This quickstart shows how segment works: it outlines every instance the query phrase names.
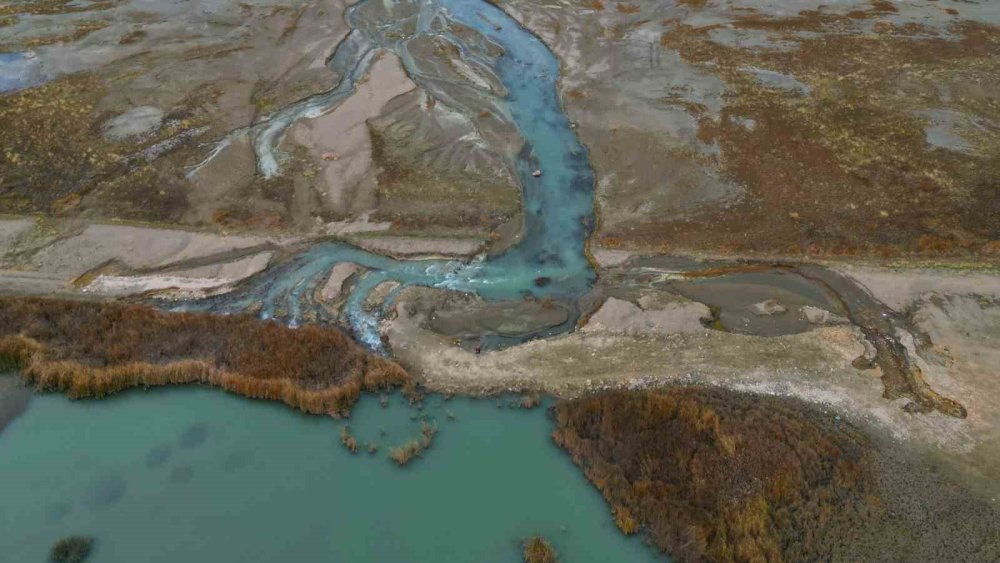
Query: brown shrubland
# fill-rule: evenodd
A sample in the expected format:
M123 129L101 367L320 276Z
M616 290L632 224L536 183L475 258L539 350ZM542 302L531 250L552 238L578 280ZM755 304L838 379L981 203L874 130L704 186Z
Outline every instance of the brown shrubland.
M0 298L0 364L19 367L26 382L43 391L60 391L73 398L102 397L128 388L198 383L214 386L246 397L279 401L308 413L341 416L347 415L363 390L376 391L410 383L409 377L399 365L367 353L338 330L311 325L295 329L242 314L223 316L200 313L168 313L137 305L29 298Z
M832 546L850 536L878 509L864 461L864 449L856 434L836 429L774 398L740 395L720 390L684 388L661 392L613 392L562 403L555 407L557 426L553 439L568 452L609 502L616 524L626 535L644 530L658 547L680 561L785 561L830 559Z

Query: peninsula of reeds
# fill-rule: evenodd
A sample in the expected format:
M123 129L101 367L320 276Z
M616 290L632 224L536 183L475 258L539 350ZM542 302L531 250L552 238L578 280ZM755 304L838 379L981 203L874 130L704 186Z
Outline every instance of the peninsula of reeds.
M341 416L348 414L363 390L374 391L410 383L409 375L397 364L366 352L338 329L309 325L294 329L247 315L214 315L202 313L169 313L141 305L32 298L0 298L0 364L19 368L25 381L42 391L60 391L72 398L102 397L127 388L187 384L207 384L250 398L280 401L308 413Z
M608 392L559 403L554 408L558 426L552 435L608 501L615 522L625 534L645 533L653 543L678 562L827 561L982 560L1000 552L1000 512L937 472L927 471L922 457L895 448L888 442L872 443L873 438L833 415L789 399L707 388L677 388L664 391Z

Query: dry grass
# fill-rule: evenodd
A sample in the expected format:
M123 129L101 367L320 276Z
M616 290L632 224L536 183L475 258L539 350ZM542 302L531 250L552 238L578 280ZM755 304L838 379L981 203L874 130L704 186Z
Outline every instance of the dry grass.
M645 529L654 543L679 561L787 561L829 559L836 543L844 540L845 534L864 525L867 515L875 511L861 445L853 435L830 429L777 400L703 389L677 389L662 393L610 393L563 403L556 407L557 426L553 439L566 450L610 503L616 524L628 535Z
M438 431L438 428L436 424L431 424L425 421L421 421L421 443L422 449L429 449L433 443L433 441Z
M120 4L120 0L105 0L84 4L74 2L70 0L30 0L22 2L6 2L0 6L0 16L19 14L44 15L60 14L106 10Z
M76 73L61 77L36 87L23 89L0 97L0 212L21 213L36 211L53 214L70 215L80 212L86 195L99 195L101 214L133 219L176 220L187 205L187 182L183 178L183 169L171 159L183 160L190 143L181 143L154 165L138 164L132 156L160 141L173 137L197 125L197 119L182 119L164 126L154 136L133 138L117 142L106 139L101 129L109 114L99 109L100 101L107 93L107 83L91 73ZM94 31L102 22L80 23L79 33Z
M78 41L93 32L103 29L109 25L108 21L92 20L73 22L71 30L52 35L44 35L23 40L17 43L4 43L0 44L0 52L15 52L58 43L66 43Z
M341 443L352 453L357 453L358 449L358 441L350 432L349 426L345 425L341 430L340 437Z
M197 383L219 387L246 397L280 401L310 414L347 415L363 390L375 391L409 383L409 376L397 364L370 355L337 330L310 325L297 329L243 315L219 316L197 313L165 313L144 306L23 298L0 298L0 363L19 365L24 379L40 390L65 392L72 398L102 397L127 388Z
M523 409L532 409L541 405L541 395L536 392L529 392L522 395L519 401L518 406Z
M400 466L404 466L408 464L421 454L422 450L420 443L416 440L412 440L400 446L391 448L389 458Z
M524 542L523 558L525 563L554 563L558 560L556 552L549 542L540 536L533 536Z

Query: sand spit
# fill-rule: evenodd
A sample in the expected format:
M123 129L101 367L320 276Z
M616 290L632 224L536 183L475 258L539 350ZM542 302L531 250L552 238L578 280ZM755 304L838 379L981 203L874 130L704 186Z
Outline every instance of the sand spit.
M0 220L0 242L6 242L0 249L0 291L17 294L88 293L112 297L165 289L175 289L195 293L223 288L265 270L279 248L298 242L296 238L253 235L224 235L164 228L19 219Z

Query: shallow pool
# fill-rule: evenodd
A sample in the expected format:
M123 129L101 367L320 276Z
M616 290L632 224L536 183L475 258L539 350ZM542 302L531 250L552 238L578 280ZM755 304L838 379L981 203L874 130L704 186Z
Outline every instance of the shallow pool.
M550 539L563 562L647 561L658 557L640 538L626 538L616 530L605 501L550 438L552 424L543 407L528 411L497 406L497 400L429 397L420 411L394 395L384 408L377 397L364 396L349 423L360 444L378 443L379 452L350 454L339 442L343 421L300 414L280 405L250 401L202 387L129 392L103 401L70 401L58 395L36 396L28 410L0 434L0 559L7 561L44 561L52 544L63 536L79 534L95 537L94 562L219 561L388 561L397 562L520 561L520 538L539 533ZM431 449L405 469L388 460L389 447L420 436L420 420L425 419L440 428Z

